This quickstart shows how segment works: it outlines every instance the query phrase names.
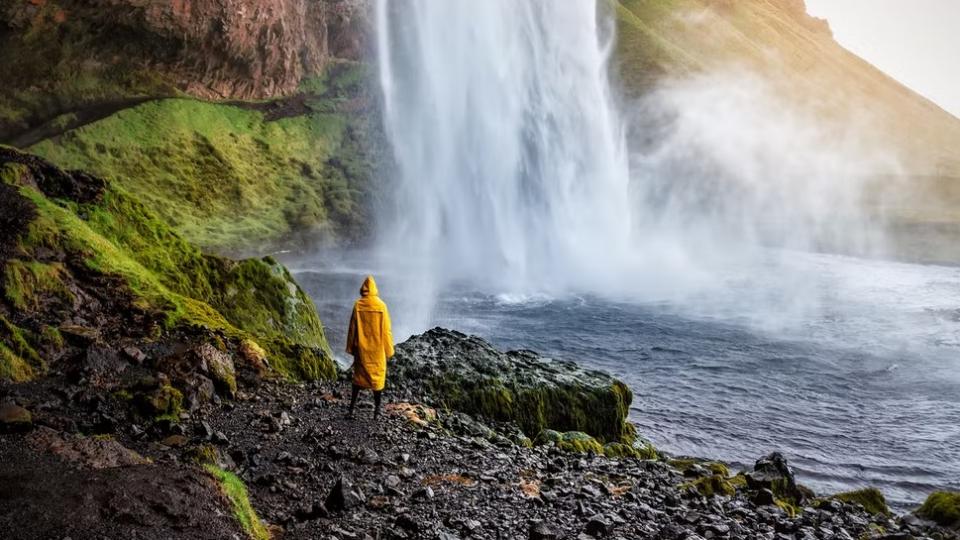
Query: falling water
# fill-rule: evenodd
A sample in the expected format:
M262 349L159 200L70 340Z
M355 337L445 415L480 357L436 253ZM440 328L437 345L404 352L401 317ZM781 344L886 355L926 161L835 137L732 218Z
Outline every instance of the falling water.
M581 281L604 279L604 270L623 267L615 259L629 253L630 219L627 160L623 131L614 112L606 68L612 32L606 31L595 0L482 0L381 0L378 4L380 76L383 90L386 131L393 145L396 164L395 217L384 220L388 227L381 236L390 265L413 264L407 274L419 276L421 283L437 286L461 281L502 291L539 291L588 286Z

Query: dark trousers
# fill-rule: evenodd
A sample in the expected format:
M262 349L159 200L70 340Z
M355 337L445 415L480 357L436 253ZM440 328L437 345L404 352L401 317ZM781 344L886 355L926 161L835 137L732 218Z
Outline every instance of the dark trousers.
M352 416L361 387L353 383L352 388L351 400L350 404L349 413ZM380 413L381 404L382 390L373 390L375 408L374 411L374 416L378 416Z

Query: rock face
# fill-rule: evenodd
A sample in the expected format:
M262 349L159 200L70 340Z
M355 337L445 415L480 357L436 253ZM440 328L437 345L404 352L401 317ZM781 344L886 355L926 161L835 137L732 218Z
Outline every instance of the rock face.
M144 2L137 0L101 0L94 2L71 0L13 1L5 9L6 33L19 33L45 23L50 30L67 35L81 29L91 33L90 63L102 63L100 69L109 69L109 64L124 63L150 68L184 91L205 98L257 99L277 96L292 92L304 77L319 73L332 58L360 59L366 45L365 22L368 8L366 0L176 0L169 2ZM118 53L127 53L127 58L110 57Z
M7 119L0 113L0 141L5 135L86 104L123 101L142 96L172 95L177 90L205 99L261 99L292 94L304 78L320 74L333 59L358 60L366 51L368 39L367 22L369 8L367 0L175 0L167 2L146 2L139 0L12 0L0 6L0 44L5 52L1 72L9 110L21 111ZM57 36L44 41L35 36Z
M625 421L633 394L623 383L604 373L584 370L571 362L548 360L531 351L501 352L480 338L437 327L398 346L394 362L388 368L387 384L412 394L424 396L434 405L481 416L498 421L515 422L529 437L535 437L546 428L562 431L581 431L607 442L632 441L635 435L632 426Z

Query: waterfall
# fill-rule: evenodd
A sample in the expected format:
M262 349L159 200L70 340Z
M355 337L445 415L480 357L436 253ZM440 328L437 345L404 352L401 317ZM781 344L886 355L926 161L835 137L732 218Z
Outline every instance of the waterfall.
M392 144L395 161L393 207L381 228L381 251L390 267L402 266L426 288L464 282L492 292L533 292L591 288L598 283L616 278L612 273L623 266L616 260L631 252L628 163L623 129L613 103L606 67L613 37L595 0L379 0L377 7L379 69L386 132Z

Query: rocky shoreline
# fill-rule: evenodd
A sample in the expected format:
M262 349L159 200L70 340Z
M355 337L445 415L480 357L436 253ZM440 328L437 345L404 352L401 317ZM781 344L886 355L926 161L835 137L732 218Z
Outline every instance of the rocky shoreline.
M820 498L796 483L784 458L776 453L758 460L753 470L733 473L722 463L666 456L653 450L629 428L609 429L617 422L624 423L629 399L610 376L543 359L531 352L501 353L478 338L436 328L399 346L384 418L374 421L367 403L354 420L346 419L346 380L297 383L268 377L240 376L234 397L220 396L172 415L148 417L125 396L97 389L102 380L76 380L57 370L35 381L0 386L0 427L0 537L7 538L337 538L342 540L377 538L646 538L667 540L728 538L807 539L957 539L958 532L915 515L893 516L875 491ZM583 418L569 396L579 396L581 406L614 399L590 412L583 424L530 423L531 401L522 395L536 390L544 409L566 407L567 419ZM496 385L502 403L524 403L522 409L492 409L488 396L465 391Z

